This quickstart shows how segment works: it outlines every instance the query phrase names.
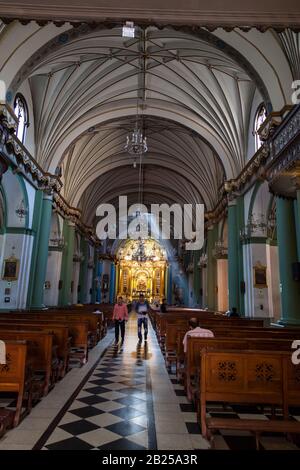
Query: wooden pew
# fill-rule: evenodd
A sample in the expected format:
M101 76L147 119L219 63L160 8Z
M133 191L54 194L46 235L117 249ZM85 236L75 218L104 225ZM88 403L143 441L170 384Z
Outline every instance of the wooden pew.
M0 318L0 336L1 334L1 330L5 329L16 330L30 331L35 330L43 331L53 335L53 346L57 346L57 356L59 360L57 375L56 379L64 377L68 369L69 355L70 346L69 329L67 326L57 323L52 322L50 323L44 323L40 321L36 320L24 320L20 321L15 319L5 320Z
M82 307L77 309L76 308L62 309L58 310L54 309L38 312L43 314L46 313L52 315L60 316L69 320L74 319L82 321L88 322L88 333L90 341L90 347L94 347L100 339L104 336L105 332L105 323L103 320L103 314L101 313L98 314L91 311L86 311L85 307L83 312Z
M240 338L244 337L269 338L293 339L300 338L300 328L287 328L253 327L231 324L229 328L226 323L221 322L216 324L208 322L202 326L213 331L215 337L224 337ZM176 370L178 365L179 360L182 359L182 349L178 340L177 333L179 331L189 331L188 320L179 319L181 320L173 320L167 321L166 326L165 354L166 364L168 366L173 363L176 363Z
M30 381L30 377L28 377L28 353L26 341L5 341L6 351L6 364L0 365L0 392L12 392L17 394L16 410L11 418L10 413L4 413L7 417L6 422L2 421L2 428L0 431L3 434L12 422L13 426L17 426L20 420L25 392L28 394L28 405L27 412L29 412L31 405L30 388L31 386Z
M258 338L205 338L189 337L187 343L187 348L185 364L186 365L185 372L185 386L188 398L191 400L196 391L193 382L193 378L198 375L201 362L201 353L204 348L208 348L212 350L220 350L224 349L235 350L247 350L251 349L258 350L283 351L291 351L292 340L288 339Z
M31 365L34 375L34 387L37 395L41 392L44 396L54 384L52 380L52 363L53 341L53 335L42 331L37 331L1 330L0 338L6 342L7 340L14 341L28 341L30 348L30 353Z
M264 325L264 320L259 319L239 318L230 318L211 314L204 311L203 313L192 315L199 320L201 326L205 328L211 327L212 328L220 326L220 325L229 328L233 326L242 327L249 327L253 328L258 327L262 328ZM159 343L162 345L165 343L165 339L167 332L167 325L170 323L184 323L185 321L188 326L188 320L193 317L185 312L182 312L174 315L169 313L164 314L158 313L156 317L156 331Z
M246 430L255 433L257 449L259 445L258 439L261 432L273 432L295 434L300 434L300 422L290 420L288 410L290 405L300 405L300 383L296 379L299 375L300 366L294 366L291 361L291 353L274 351L210 351L204 348L201 354L201 378L200 382L201 428L203 437L211 439L213 430ZM225 402L231 404L240 404L277 405L283 408L283 420L275 419L270 420L246 419L216 418L206 418L207 401L218 402ZM295 377L292 381L288 381L286 377Z
M80 361L81 365L86 363L88 359L88 322L80 319L77 315L73 315L61 313L57 314L51 313L46 313L18 313L0 314L0 319L4 319L8 321L11 319L24 321L31 320L38 321L41 325L46 326L44 325L50 326L53 324L60 324L68 327L69 333L72 339L71 347L74 349L70 351L70 356L77 358Z

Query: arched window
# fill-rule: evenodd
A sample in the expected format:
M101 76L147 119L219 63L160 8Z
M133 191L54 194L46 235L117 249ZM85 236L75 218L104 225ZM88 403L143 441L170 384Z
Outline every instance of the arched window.
M19 94L17 94L14 103L14 112L18 119L18 126L16 131L16 135L19 140L23 143L24 143L26 134L26 131L29 124L28 119L28 111L27 107L26 102L23 96Z
M258 133L259 130L261 126L265 120L267 116L267 114L266 109L264 104L262 104L258 109L258 110L255 117L254 129L255 143L255 151L256 151L261 147L262 143L262 142Z

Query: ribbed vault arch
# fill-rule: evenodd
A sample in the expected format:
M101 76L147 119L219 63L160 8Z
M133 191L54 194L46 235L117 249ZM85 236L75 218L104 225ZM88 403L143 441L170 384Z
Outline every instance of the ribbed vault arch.
M221 163L213 149L196 134L188 129L166 120L143 117L142 122L144 132L147 137L149 150L142 158L144 184L149 188L156 183L166 187L180 187L181 194L173 199L177 202L184 200L183 193L187 198L186 203L199 202L204 203L208 210L212 209L218 200L218 190L224 179L224 170ZM132 129L134 125L134 120L122 119L94 129L81 137L70 149L64 160L62 168L65 196L73 205L77 206L86 189L90 194L97 194L96 200L109 202L109 188L112 181L117 181L117 191L121 191L120 186L128 191L128 185L132 184L135 188L138 183L138 168L134 171L133 166L134 158L124 151L126 136ZM101 191L96 190L101 187Z
M148 27L140 32L140 38L126 39L121 37L120 28L110 28L81 26L75 30L66 25L55 34L55 26L49 25L44 28L29 24L23 30L18 24L15 50L18 54L20 66L7 56L1 65L7 77L13 69L16 75L11 79L10 89L13 93L24 80L29 79L34 107L36 158L44 169L54 172L58 165L62 167L64 185L63 194L70 204L81 207L86 221L91 221L97 203L116 200L118 194L126 192L134 203L136 197L135 186L136 176L132 169L132 161L124 149L126 135L133 129L138 99L143 128L148 138L149 150L143 161L144 183L144 196L147 202L203 202L208 210L212 209L218 200L218 190L224 179L236 177L246 163L251 111L254 94L258 92L270 110L273 101L271 84L276 82L276 86L283 91L278 102L286 100L286 92L281 84L281 79L287 77L289 72L283 73L277 63L268 69L267 88L263 82L263 64L273 61L258 50L257 44L266 37L274 50L282 44L275 37L275 33L264 35L255 31L249 36L243 33L241 40L242 48L239 54L239 35L234 31L227 34L218 30L213 34L201 28L185 29ZM284 57L289 57L289 45L286 40L285 46ZM4 28L7 39L15 27ZM121 186L110 181L114 177L121 182Z
M119 28L93 32L70 41L63 46L42 58L30 71L30 80L35 110L35 132L39 163L52 172L71 143L96 122L105 122L110 119L114 109L119 116L122 111L128 115L135 113L137 96L146 105L147 113L156 115L162 112L168 117L193 128L210 143L222 160L227 177L232 177L242 169L245 159L249 121L249 112L255 91L256 85L245 70L223 51L201 38L169 29L159 30L150 26L141 39L125 40L121 37Z

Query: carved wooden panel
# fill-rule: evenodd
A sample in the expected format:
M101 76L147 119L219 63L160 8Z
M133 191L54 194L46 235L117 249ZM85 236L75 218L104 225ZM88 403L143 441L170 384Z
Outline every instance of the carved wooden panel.
M0 364L0 372L3 373L8 372L10 369L10 365L12 360L11 357L10 353L7 353L6 356L6 364Z
M218 377L220 381L231 382L236 380L237 378L237 370L236 363L231 361L220 361L218 365Z
M261 362L256 364L255 370L256 374L256 380L262 382L272 382L275 376L275 372L274 368L272 364L267 362Z

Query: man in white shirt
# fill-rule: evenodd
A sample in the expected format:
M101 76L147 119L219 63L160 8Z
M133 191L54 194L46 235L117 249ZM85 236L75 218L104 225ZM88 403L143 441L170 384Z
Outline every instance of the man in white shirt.
M189 321L189 325L190 329L185 335L183 340L184 352L185 354L187 350L187 338L191 336L196 337L214 337L214 333L210 330L202 328L199 326L199 322L197 318L191 318Z
M143 294L141 294L140 293L139 300L136 304L135 309L137 314L138 320L138 334L139 342L143 341L142 340L142 324L144 327L144 339L145 343L147 341L148 327L148 314L150 307L148 301L146 300L145 299Z

